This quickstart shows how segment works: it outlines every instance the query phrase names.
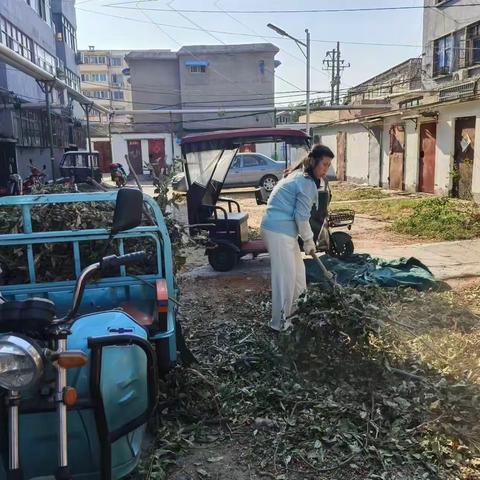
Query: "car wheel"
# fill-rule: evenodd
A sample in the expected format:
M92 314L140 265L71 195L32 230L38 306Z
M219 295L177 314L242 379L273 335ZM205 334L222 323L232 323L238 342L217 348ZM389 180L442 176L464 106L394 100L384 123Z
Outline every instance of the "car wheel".
M278 181L278 179L273 175L266 175L261 179L260 183L260 187L263 187L267 192L271 192L274 188Z

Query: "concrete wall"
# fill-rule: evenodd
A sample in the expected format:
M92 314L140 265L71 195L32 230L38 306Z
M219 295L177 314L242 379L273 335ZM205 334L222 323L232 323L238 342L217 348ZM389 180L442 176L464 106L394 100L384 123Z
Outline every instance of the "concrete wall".
M201 106L230 107L236 106L263 107L271 107L272 113L253 115L238 113L219 115L215 114L191 115L183 115L184 129L214 129L227 128L270 127L274 126L274 59L275 53L271 51L260 52L242 53L199 54L194 57L184 54L179 54L178 60L182 98L182 103L185 108L198 108L201 100ZM185 64L187 60L199 60L208 62L205 73L191 73ZM259 67L263 60L264 68Z
M125 170L129 173L129 168L125 158L128 153L127 140L141 140L142 152L142 159L144 163L148 162L149 157L148 152L148 139L164 139L165 145L165 158L167 165L171 165L174 158L180 158L181 154L180 146L176 144L174 137L173 142L173 158L172 155L172 139L170 133L132 133L128 134L112 134L111 140L112 156L112 161L120 163L124 166Z
M141 59L129 59L133 109L138 109L171 108L179 108L181 105L180 84L178 66L178 62L176 58L170 59L158 59L152 58L147 60ZM177 122L181 119L179 115L146 115L134 114L135 130L141 132L158 131L159 125L164 125L170 129L170 121Z
M480 201L480 101L438 106L439 115L437 125L437 135L434 191L438 195L448 195L452 187L451 173L455 150L455 123L457 118L473 116L477 118L474 151L475 150L472 184L472 192L475 199ZM423 122L430 123L432 119L419 117L416 122L411 120L403 119L399 116L384 117L381 147L381 186L389 188L390 127L400 124L405 127L405 148L404 177L405 191L418 191L420 138L420 127ZM336 155L336 136L339 131L347 131L347 160L346 164L347 180L359 183L365 183L369 177L368 166L369 146L368 139L370 134L359 125L351 124L344 124L335 126L315 128L314 134L320 136L320 142L330 147ZM335 171L337 167L336 157L332 163Z
M368 183L368 162L369 140L369 133L362 125L353 125L347 130L346 171L347 181L350 181L358 183Z
M50 154L49 148L42 148L20 147L16 146L16 156L18 172L22 177L24 179L30 175L29 161L31 158L35 166L42 168L44 164L46 168L45 172L49 181L53 178L52 173ZM54 161L56 178L59 178L59 163L64 153L63 149L54 148L54 152L55 162Z
M314 129L314 135L319 135L320 139L320 143L330 148L335 156L332 162L332 169L335 174L337 173L337 132L346 132L347 136L346 170L347 180L358 183L368 183L368 173L369 133L363 126L356 124L344 124L335 126L323 127L318 127Z
M437 128L436 168L435 175L435 192L441 194L448 194L452 184L450 176L453 163L455 148L455 119L463 117L473 116L477 117L476 126L476 135L474 148L475 154L473 170L472 189L474 196L478 199L480 195L480 180L479 176L480 162L480 137L479 133L480 113L479 102L460 103L443 107L440 111Z

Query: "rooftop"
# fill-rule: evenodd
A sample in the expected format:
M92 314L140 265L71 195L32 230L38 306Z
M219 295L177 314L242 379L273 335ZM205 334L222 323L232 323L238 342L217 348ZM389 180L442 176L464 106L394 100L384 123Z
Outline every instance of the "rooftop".
M162 49L154 49L150 50L135 50L128 53L125 57L128 63L129 60L147 60L151 59L158 60L173 60L177 58L177 53L170 50Z
M361 83L351 88L350 90L353 94L357 89L359 90L363 89L367 87L375 85L376 82L386 75L393 74L406 68L412 65L421 66L422 62L421 58L414 57L407 60L396 65L385 71L380 73Z
M251 44L223 45L202 45L184 46L178 51L178 55L207 54L242 53L265 52L270 52L275 54L279 52L279 48L271 43L255 43Z

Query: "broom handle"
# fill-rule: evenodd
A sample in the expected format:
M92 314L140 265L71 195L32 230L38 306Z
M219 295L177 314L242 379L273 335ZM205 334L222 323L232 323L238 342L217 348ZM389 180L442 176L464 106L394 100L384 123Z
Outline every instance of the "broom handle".
M319 267L327 280L332 286L334 288L338 286L335 280L333 275L325 266L316 253L312 253L312 257Z

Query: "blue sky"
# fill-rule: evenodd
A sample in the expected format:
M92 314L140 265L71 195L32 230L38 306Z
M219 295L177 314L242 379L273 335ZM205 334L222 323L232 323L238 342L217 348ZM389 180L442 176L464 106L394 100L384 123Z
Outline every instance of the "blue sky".
M408 5L417 6L423 4L423 0L276 0L261 1L255 0L176 0L171 6L176 9L201 9L218 10L219 14L205 13L187 13L185 18L173 11L163 12L139 9L169 8L166 0L144 1L140 4L119 5L107 8L106 4L117 4L127 0L76 0L79 48L86 48L90 45L107 49L142 49L163 48L175 50L181 45L195 44L246 43L270 41L282 49L277 57L283 63L277 70L276 88L278 92L305 89L305 64L300 52L291 40L280 38L265 26L268 22L274 23L295 37L304 37L304 28L310 28L312 40L312 90L329 90L329 76L321 70L325 52L335 47L336 41L345 42L341 45L343 58L352 65L343 75L342 87L346 88L359 83L378 73L407 59L421 54L422 32L422 10L348 13L306 13L237 14L229 16L220 10L262 10L328 8L359 8ZM347 42L389 43L415 45L413 47L354 45ZM168 27L161 24L233 33L213 33L214 37L203 31ZM252 35L248 36L232 34L237 32Z

